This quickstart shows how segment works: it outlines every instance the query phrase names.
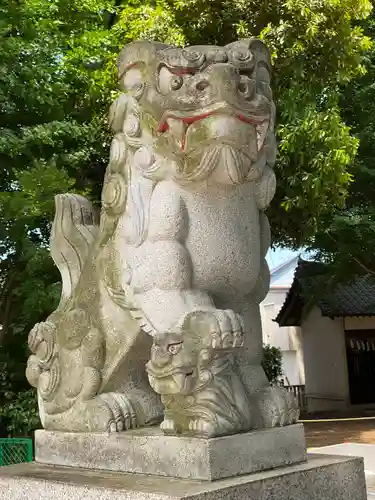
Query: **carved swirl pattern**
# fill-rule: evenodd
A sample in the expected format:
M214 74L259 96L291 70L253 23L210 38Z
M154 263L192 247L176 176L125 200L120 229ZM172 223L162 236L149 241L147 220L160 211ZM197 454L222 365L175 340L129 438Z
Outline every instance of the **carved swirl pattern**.
M56 330L55 325L49 322L44 322L42 323L37 323L30 332L28 340L28 344L31 352L36 353L41 364L48 365L53 355L55 344L55 340Z
M27 378L30 384L38 389L43 400L51 400L57 389L60 381L60 375L59 362L56 351L56 327L52 322L37 323L30 332L28 342L30 350L35 354L29 357L26 372Z
M122 213L125 209L127 186L125 180L122 175L118 173L109 174L104 185L102 193L102 203L103 207L109 214L114 215L118 215Z
M205 54L202 53L197 51L189 50L184 50L183 49L182 54L187 61L197 63L199 62L199 66L203 64L205 60Z
M125 134L122 132L116 134L112 142L110 152L110 160L107 169L102 194L102 205L105 211L109 216L116 217L120 215L125 209L127 194L126 165L126 157L127 151Z
M36 388L38 387L39 378L42 372L38 358L36 356L32 355L33 356L30 356L27 363L26 374L27 380L29 381L30 385Z
M228 55L229 61L233 63L238 67L247 71L252 71L255 66L255 61L254 54L249 50L242 48L237 48L228 51Z
M60 380L60 370L59 365L58 358L54 358L49 370L43 371L40 376L38 386L39 391L42 398L46 401L52 400L55 393L58 387Z
M127 136L132 137L139 137L141 134L140 122L138 117L134 114L129 114L126 118L124 124L124 129L123 129Z

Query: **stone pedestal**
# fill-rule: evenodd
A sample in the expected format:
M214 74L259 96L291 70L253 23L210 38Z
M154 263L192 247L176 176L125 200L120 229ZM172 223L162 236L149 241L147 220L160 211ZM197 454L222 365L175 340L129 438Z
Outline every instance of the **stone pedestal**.
M35 432L35 458L37 462L51 465L77 467L91 469L191 479L214 480L256 472L299 463L306 461L306 451L303 424L297 424L291 426L263 430L210 439L203 439L163 435L158 427L110 434L82 433L70 433L40 430Z
M257 473L212 481L204 481L99 471L44 465L35 463L0 468L0 500L163 500L281 500L366 500L365 480L362 459L316 455L311 455L305 463Z
M36 431L36 462L0 468L0 500L179 500L366 500L365 476L362 458L330 456L313 454L306 455L303 425L296 425L209 439L163 436L158 428L141 429L117 434L71 433L44 431Z
M375 488L375 444L359 443L342 443L340 444L332 445L314 448L309 448L309 453L331 455L336 455L349 457L362 457L364 461L364 465L367 488Z

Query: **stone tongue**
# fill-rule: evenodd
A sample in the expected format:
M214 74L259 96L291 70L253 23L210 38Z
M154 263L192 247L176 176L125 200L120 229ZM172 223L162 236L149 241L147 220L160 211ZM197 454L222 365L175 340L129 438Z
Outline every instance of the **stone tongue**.
M186 139L186 131L189 125L183 120L179 118L169 117L166 121L168 127L172 136L176 139L180 146L180 149L183 150L185 145Z
M186 376L182 373L175 373L173 376L173 378L176 384L181 391L184 388Z

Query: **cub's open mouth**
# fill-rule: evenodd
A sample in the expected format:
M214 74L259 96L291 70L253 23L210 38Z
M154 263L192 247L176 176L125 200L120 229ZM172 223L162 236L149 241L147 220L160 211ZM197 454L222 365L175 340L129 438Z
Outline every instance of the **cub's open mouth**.
M168 369L163 367L159 367L151 362L146 363L146 371L153 377L157 379L170 378L177 374L182 374L185 376L191 376L194 372L194 366L174 366Z
M184 391L188 389L192 384L193 377L194 373L194 369L187 371L174 371L173 373L169 373L164 376L163 377L161 373L155 376L152 372L148 371L149 381L154 390L160 394L176 394Z

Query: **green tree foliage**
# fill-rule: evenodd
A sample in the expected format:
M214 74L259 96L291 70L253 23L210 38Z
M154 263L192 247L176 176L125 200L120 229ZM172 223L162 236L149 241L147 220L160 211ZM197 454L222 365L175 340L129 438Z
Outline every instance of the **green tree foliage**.
M282 375L283 374L282 365L282 354L280 349L265 343L263 347L263 356L262 365L268 379L271 384L275 384Z
M311 246L313 250L318 250L318 257L330 264L330 271L335 281L348 279L357 274L370 274L375 276L375 255L373 249L375 245L375 89L375 45L367 54L364 62L367 70L366 74L354 80L341 95L340 102L343 117L359 142L358 154L349 171L352 177L352 181L349 187L349 192L342 210L336 209L332 217L322 220L321 230L316 234ZM375 35L375 18L374 14L363 23L364 33L374 41Z
M33 431L41 427L38 411L36 390L31 389L21 391L19 392L7 392L0 408L0 418L3 425L3 434L7 437L21 437L32 436Z
M342 207L350 179L348 168L355 155L358 143L342 120L337 89L362 73L361 56L370 43L355 22L369 15L371 5L368 0L184 0L131 1L108 0L0 0L0 326L0 360L8 374L8 385L0 395L0 407L6 399L5 392L17 393L27 388L23 373L27 353L26 336L33 324L42 319L56 306L60 288L58 273L48 255L48 242L55 194L66 191L80 192L97 201L108 155L110 138L106 118L109 105L116 93L116 55L124 44L138 38L158 40L176 44L213 43L225 44L239 37L260 36L270 46L275 67L274 86L279 113L277 130L280 152L277 166L278 192L269 212L275 241L294 246L308 240L324 220L330 218L336 207ZM10 360L19 367L17 377L11 377Z

